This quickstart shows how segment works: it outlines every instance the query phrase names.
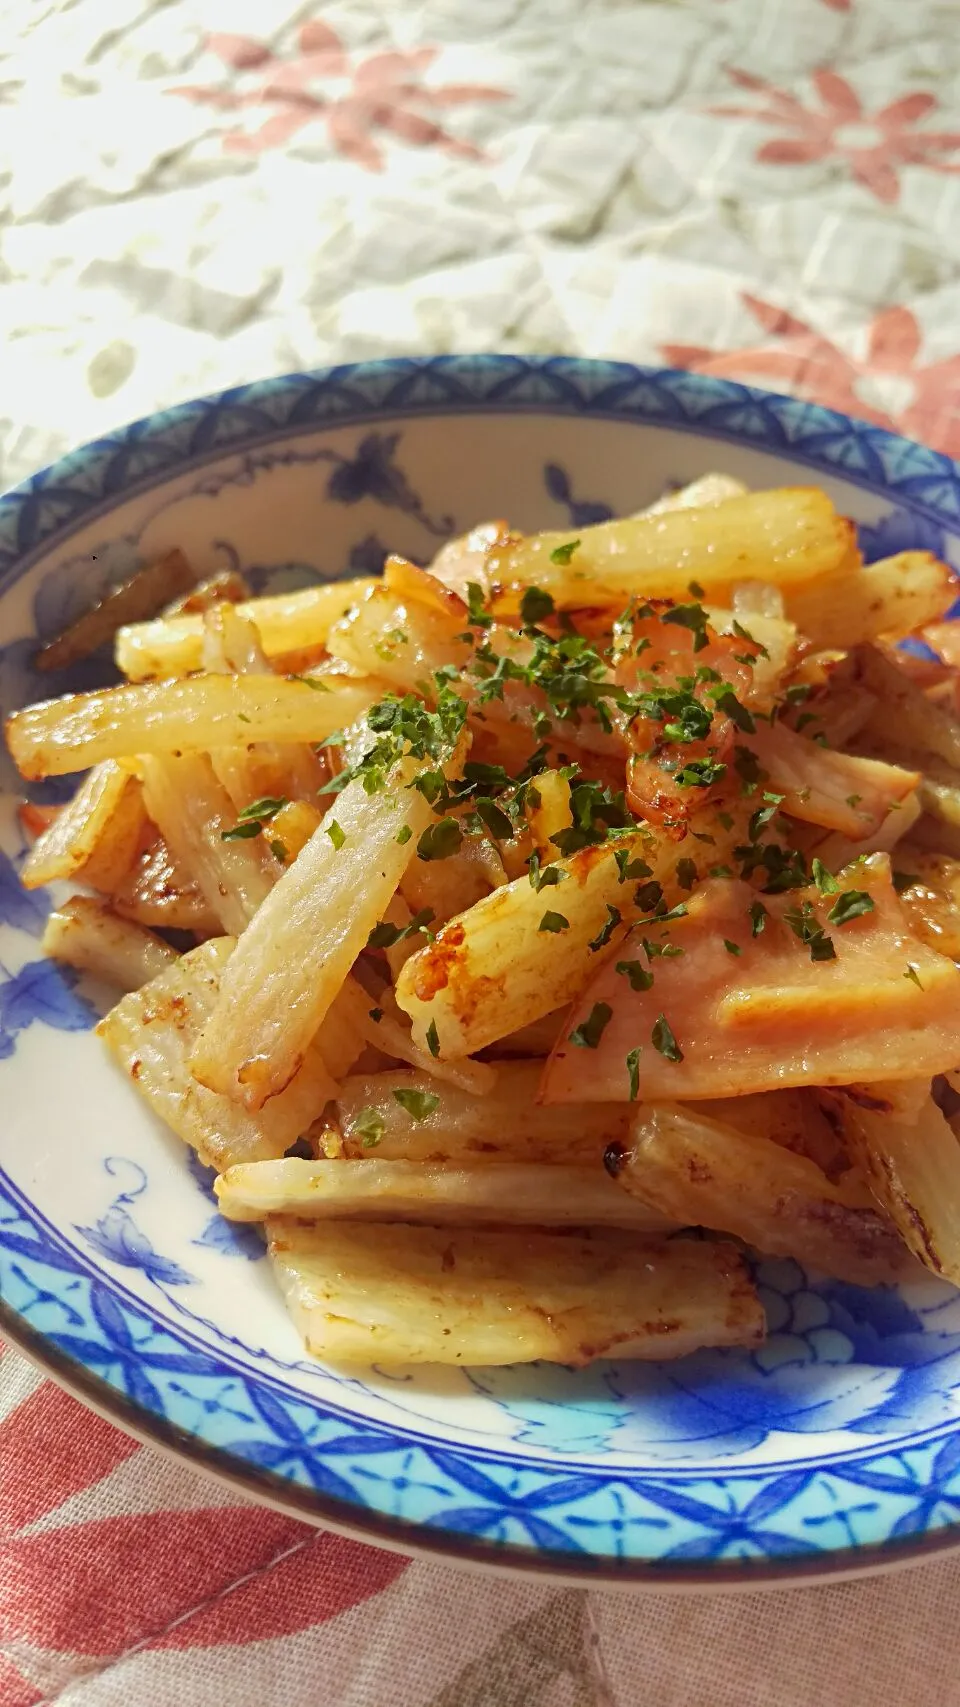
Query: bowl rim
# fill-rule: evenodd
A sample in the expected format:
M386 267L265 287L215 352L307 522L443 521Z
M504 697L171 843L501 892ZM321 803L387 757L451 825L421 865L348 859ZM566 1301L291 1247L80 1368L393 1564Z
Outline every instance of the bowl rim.
M712 376L584 358L492 355L381 359L250 382L154 413L71 451L0 498L0 597L45 554L98 516L184 472L297 435L404 418L498 413L585 417L671 430L773 453L897 502L945 529L960 533L960 469L950 458L869 423L823 407ZM98 1373L90 1361L44 1334L0 1296L0 1323L7 1338L86 1403L134 1435L291 1514L382 1546L525 1575L532 1571L559 1581L654 1589L759 1588L886 1569L960 1545L960 1522L932 1526L934 1500L924 1530L809 1551L798 1542L776 1556L671 1559L558 1549L537 1541L532 1526L522 1544L428 1521L392 1517L354 1498L297 1483L178 1425L175 1420ZM16 1214L31 1224L31 1257L54 1275L63 1271L63 1252L53 1253L53 1230L22 1201ZM443 1447L445 1458L461 1459L471 1497L484 1504L465 1468L470 1450L455 1443ZM564 1458L553 1467L516 1460L552 1482L570 1476ZM684 1479L678 1465L676 1478L667 1470L637 1472L650 1483ZM960 1435L960 1419L933 1430L935 1439ZM714 1481L743 1480L731 1466L717 1466ZM749 1468L758 1480L777 1480L777 1466ZM96 1271L117 1302L124 1291ZM629 1472L609 1469L610 1481L629 1479ZM322 1412L322 1400L303 1398ZM872 1456L891 1452L889 1441Z

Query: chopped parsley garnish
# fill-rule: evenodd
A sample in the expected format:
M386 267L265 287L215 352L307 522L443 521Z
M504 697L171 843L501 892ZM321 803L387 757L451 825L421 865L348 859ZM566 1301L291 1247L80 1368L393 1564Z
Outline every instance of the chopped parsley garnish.
M840 885L818 858L814 858L811 867L811 874L818 890L821 895L839 892Z
M828 913L828 921L838 926L842 926L856 918L874 910L875 902L866 891L850 890L840 894Z
M558 566L569 566L573 556L582 543L580 538L560 544L550 552L550 562Z
M545 590L533 586L526 589L522 598L520 612L524 625L530 627L539 623L554 612L555 608L553 597Z
M374 1023L379 1024L383 1017L383 1009L378 1006L368 1010L368 1016Z
M440 1103L440 1097L435 1093L408 1088L402 1088L393 1090L393 1097L415 1123L424 1122L436 1109Z
M616 907L607 903L607 911L608 917L595 938L588 943L589 949L593 952L597 952L609 942L614 930L621 922L621 913Z
M401 927L385 921L379 922L371 931L367 940L367 947L385 949L393 946L398 942L420 932L429 937L433 935L426 929L435 917L432 908L424 908L412 917L408 924Z
M270 840L268 845L273 854L281 864L285 864L287 860L287 850L283 841L278 838Z
M715 696L715 703L718 709L727 715L741 731L750 734L755 732L756 725L753 717L747 708L743 706L731 688L727 688Z
M678 861L676 869L676 876L677 882L681 889L688 891L692 890L697 881L698 875L696 864L691 858L685 857Z
M812 961L827 961L836 959L836 952L833 942L817 919L810 900L805 900L785 912L784 920L803 944L809 948Z
M683 1058L683 1053L665 1016L661 1014L656 1021L652 1029L651 1040L654 1046L664 1058L673 1062L680 1062Z
M382 1140L385 1130L385 1123L381 1115L373 1107L364 1107L359 1112L354 1123L354 1130L361 1138L363 1148L372 1148L377 1146Z
M665 623L685 627L694 635L694 653L703 650L708 644L708 618L705 609L698 602L689 604L678 604L663 614L661 620Z
M628 1072L629 1090L629 1098L631 1102L637 1100L639 1093L639 1062L642 1048L638 1046L627 1053L626 1064Z
M734 618L731 625L731 630L734 635L756 648L756 657L765 659L769 657L768 651L754 636Z
M260 833L264 825L272 820L289 803L286 798L272 797L264 797L250 804L238 812L236 824L232 828L221 832L221 840L227 841L251 839Z
M759 901L755 901L750 908L751 929L754 939L763 932L768 914L766 907Z
M855 809L861 802L862 796L858 794L854 793L846 796L846 803L851 809Z
M652 972L645 968L639 959L616 962L615 970L619 974L625 976L628 980L632 989L637 992L649 990L653 986L654 978Z
M666 958L678 956L684 952L681 947L665 941L657 942L644 937L641 942L649 962L656 958Z
M396 844L404 845L411 839L412 833L411 827L407 824L403 824L395 837Z
M502 840L510 839L513 834L513 825L507 813L490 797L482 796L473 801L473 811L477 820L495 839Z
M647 878L652 876L652 868L643 860L639 858L631 859L629 848L615 848L614 853L614 859L617 865L620 883L632 880Z
M725 948L728 953L735 956L739 956L742 952L741 947L730 939L723 939Z
M725 763L707 758L689 762L674 773L674 780L680 787L693 787L706 788L722 778L726 773L727 768Z
M663 897L662 885L654 879L638 886L634 895L635 903L640 910L646 912L652 912L661 904Z
M439 1038L435 1019L432 1020L425 1034L427 1046L431 1055L435 1058L439 1057L440 1049Z
M473 627L488 628L492 625L492 618L485 610L485 596L483 588L477 582L467 582L468 619Z
M688 590L693 598L697 600L702 600L705 596L705 589L695 580L691 580L688 585Z
M326 682L318 678L300 674L288 674L285 679L302 683L314 691L329 694L332 690Z
M923 986L919 977L917 967L912 963L908 963L907 968L903 975L907 979L914 983L919 989L923 990Z
M454 818L447 816L439 819L424 830L417 843L417 858L426 862L446 859L457 853L462 843L463 837L459 822Z
M542 865L540 856L538 852L533 852L528 862L528 873L530 885L537 893L545 887L557 885L566 878L567 874L563 868L553 863Z
M569 927L569 920L558 912L548 910L543 914L538 928L539 932L546 932L557 934Z
M325 832L336 850L339 851L345 843L347 838L345 833L336 820L331 820L330 824L326 827Z
M600 1002L594 1005L587 1019L570 1033L569 1041L578 1047L593 1049L597 1048L603 1033L612 1016L612 1009L608 1004Z

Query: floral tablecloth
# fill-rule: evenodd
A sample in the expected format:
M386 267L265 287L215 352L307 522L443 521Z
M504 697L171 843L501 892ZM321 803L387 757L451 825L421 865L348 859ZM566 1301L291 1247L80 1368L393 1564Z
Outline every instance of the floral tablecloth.
M269 373L357 356L487 349L578 353L688 365L830 402L960 455L960 17L956 0L319 0L23 0L0 19L0 477L8 485L68 447L156 406ZM959 1559L864 1583L744 1597L635 1598L474 1576L347 1542L251 1504L126 1438L39 1378L9 1349L0 1359L0 1707L45 1703L342 1707L918 1707L960 1702Z

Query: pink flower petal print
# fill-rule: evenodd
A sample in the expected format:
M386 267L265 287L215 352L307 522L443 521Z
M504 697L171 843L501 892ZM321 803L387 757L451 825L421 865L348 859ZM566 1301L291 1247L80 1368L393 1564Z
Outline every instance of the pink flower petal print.
M257 68L270 62L273 57L271 50L264 44L252 38L226 33L218 33L207 37L206 47L215 54L227 65L236 70L247 70Z
M822 160L828 156L829 147L820 139L781 138L772 140L762 145L757 151L756 157L759 162L778 164L804 164Z
M820 68L811 77L818 105L804 106L788 91L778 91L763 79L735 68L727 68L731 81L764 99L756 108L726 106L707 108L714 116L751 118L757 123L784 128L799 134L776 137L757 147L756 160L768 165L800 165L832 157L845 166L854 180L878 200L889 205L898 200L900 191L898 169L909 164L950 175L960 172L960 164L939 158L960 148L960 134L911 129L938 109L937 99L928 92L914 91L893 101L874 114L865 112L858 94L848 80L829 68ZM877 139L870 145L854 145L847 126L872 127Z
M937 109L937 99L931 94L917 91L890 103L876 113L876 122L883 130L898 129L906 125L915 123Z
M415 146L436 146L465 158L482 159L482 152L471 141L462 141L418 110L507 99L507 91L483 85L453 84L432 88L423 84L423 75L434 62L440 50L427 44L407 51L385 50L354 60L331 25L316 18L299 27L296 52L281 60L265 45L245 36L218 34L208 39L208 45L238 78L268 67L269 73L259 84L242 91L185 85L170 91L221 113L259 105L280 107L255 130L227 130L221 142L226 152L254 154L284 145L306 124L325 117L330 144L346 158L370 171L382 170L385 157L370 132L381 130ZM321 84L334 77L342 85L325 91Z
M855 122L861 118L863 110L859 99L849 82L837 73L827 69L821 69L814 72L812 80L825 108L841 122Z
M903 306L893 306L880 312L875 318L870 328L868 342L868 362L873 366L884 371L901 372L910 368L920 353L920 328L913 313Z
M138 1443L106 1423L52 1383L44 1382L9 1414L0 1425L0 1535L10 1534L34 1521L76 1493L97 1482L140 1449ZM56 1453L48 1450L51 1439L57 1442ZM32 1466L30 1476L23 1475L25 1464Z

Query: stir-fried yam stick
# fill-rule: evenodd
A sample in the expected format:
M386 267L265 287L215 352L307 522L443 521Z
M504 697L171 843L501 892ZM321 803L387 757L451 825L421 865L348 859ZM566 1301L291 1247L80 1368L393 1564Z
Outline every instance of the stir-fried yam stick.
M326 678L329 691L314 691L305 681L269 676L204 676L181 680L141 683L39 703L14 714L7 722L8 747L23 775L29 778L64 774L109 758L120 759L132 753L164 753L215 749L248 741L253 730L261 741L320 742L360 717L380 691L377 685L344 676Z
M676 900L677 849L675 843L659 842L639 825L637 834L587 848L554 863L560 879L554 886L536 888L526 875L493 892L441 930L405 964L396 982L398 1005L411 1016L417 1040L436 1025L441 1057L454 1059L481 1050L569 1002L589 978L597 957L592 945L612 921L611 907L626 922L644 909L637 899L637 875L669 889L669 900ZM705 873L709 865L721 860L743 833L732 816L727 830L710 814L709 846L690 840ZM695 834L701 819L690 819Z
M661 1359L681 1356L699 1346L756 1345L764 1336L764 1316L741 1258L731 1245L678 1240L661 1243L610 1233L601 1238L530 1232L330 1223L316 1228L279 1217L267 1223L274 1269L294 1320L314 1356L344 1363L490 1365L545 1360L580 1366L601 1357Z
M892 1223L872 1206L865 1189L832 1183L811 1160L737 1127L736 1099L731 1099L729 1116L724 1122L703 1115L697 1108L666 1104L645 1106L637 1116L617 1177L619 1183L665 1217L682 1225L701 1225L735 1235L765 1254L788 1257L856 1284L871 1285L895 1279L906 1266L906 1251Z
M290 1085L256 1116L194 1081L189 1069L189 1055L216 1002L223 971L235 946L232 938L214 939L185 955L158 978L123 998L98 1026L98 1032L122 1069L156 1114L209 1164L221 1170L235 1163L281 1157L314 1120L337 1090L318 1050L312 1049Z
M197 575L182 552L174 549L159 560L140 570L123 584L111 590L58 637L41 648L34 657L34 668L42 672L55 672L91 655L108 642L123 625L151 617L173 598L184 593L195 585Z
M638 516L651 516L681 509L694 509L717 504L732 498L746 496L749 490L743 483L731 476L721 473L708 473L675 490L666 492L656 501L637 512Z
M263 797L314 800L325 779L325 771L311 747L305 743L245 741L212 750L211 755L214 770L236 806L241 809ZM261 675L270 673L270 664L264 655L255 624L229 604L219 603L204 613L204 668L212 674ZM251 726L245 731L249 735L256 733Z
M960 1287L960 1143L941 1111L930 1098L914 1121L903 1120L885 1096L885 1085L857 1087L857 1093L818 1091L818 1097L840 1122L849 1150L854 1154L877 1199L896 1226L905 1244L928 1269Z
M786 615L795 623L799 632L817 646L849 647L885 636L895 638L906 636L946 612L958 594L955 571L926 552L907 552L867 565L846 567L785 591Z
M382 914L433 815L426 798L411 785L422 768L408 758L397 765L385 787L368 794L359 776L347 784L302 852L283 874L247 929L225 975L220 1001L198 1044L192 1064L198 1080L256 1110L290 1080L353 963Z
M140 760L145 798L150 816L185 872L195 882L225 931L239 936L270 893L272 876L264 857L262 836L249 839L224 839L236 824L236 809L215 775L207 755L194 752L175 756L145 755Z
M120 916L150 929L191 931L201 938L216 936L222 929L217 912L210 907L196 884L176 859L161 837L157 834L137 857L127 874L111 891L111 905Z
M255 622L265 654L272 659L287 653L317 649L325 645L331 626L376 583L368 579L323 584L300 591L244 601L235 608ZM117 666L130 681L186 675L202 668L203 638L202 612L192 612L122 628L117 636L115 652Z
M888 748L897 753L905 748L934 755L954 770L960 770L960 721L930 699L891 658L878 647L864 646L857 652L856 661L860 679L875 696L875 703L865 729Z
M294 1158L271 1162L256 1162L228 1169L215 1183L221 1213L238 1221L260 1221L272 1215L291 1215L303 1220L354 1220L435 1224L589 1228L614 1227L648 1233L666 1230L670 1224L653 1209L620 1191L601 1167L558 1166L549 1168L528 1164L461 1166L372 1158L313 1162Z
M108 891L121 882L135 860L146 820L139 780L110 760L90 770L74 796L39 837L21 869L20 880L28 890L59 880L77 879L92 887Z
M178 959L177 953L169 944L149 930L121 918L102 902L89 897L74 896L49 915L41 943L44 952L52 958L98 978L125 991L134 990L163 972Z
M630 1111L620 1104L581 1104L547 1109L536 1101L542 1065L539 1061L498 1062L496 1085L480 1098L422 1072L397 1070L344 1078L338 1094L338 1119L345 1156L359 1159L369 1154L371 1133L377 1136L377 1158L454 1164L462 1167L506 1162L531 1164L600 1167L605 1149L624 1138Z
M598 606L623 607L631 596L688 599L691 580L701 582L710 601L721 600L738 583L752 578L768 580L786 589L831 573L855 558L854 525L836 513L828 497L817 488L786 488L734 497L715 505L607 522L578 530L515 538L491 548L486 565L496 613L517 611L524 587L534 585L550 593L558 610Z
M780 723L767 727L759 724L748 740L762 767L765 788L782 796L782 810L795 818L839 832L857 841L877 831L892 807L906 800L920 782L920 773L878 760L833 751Z

